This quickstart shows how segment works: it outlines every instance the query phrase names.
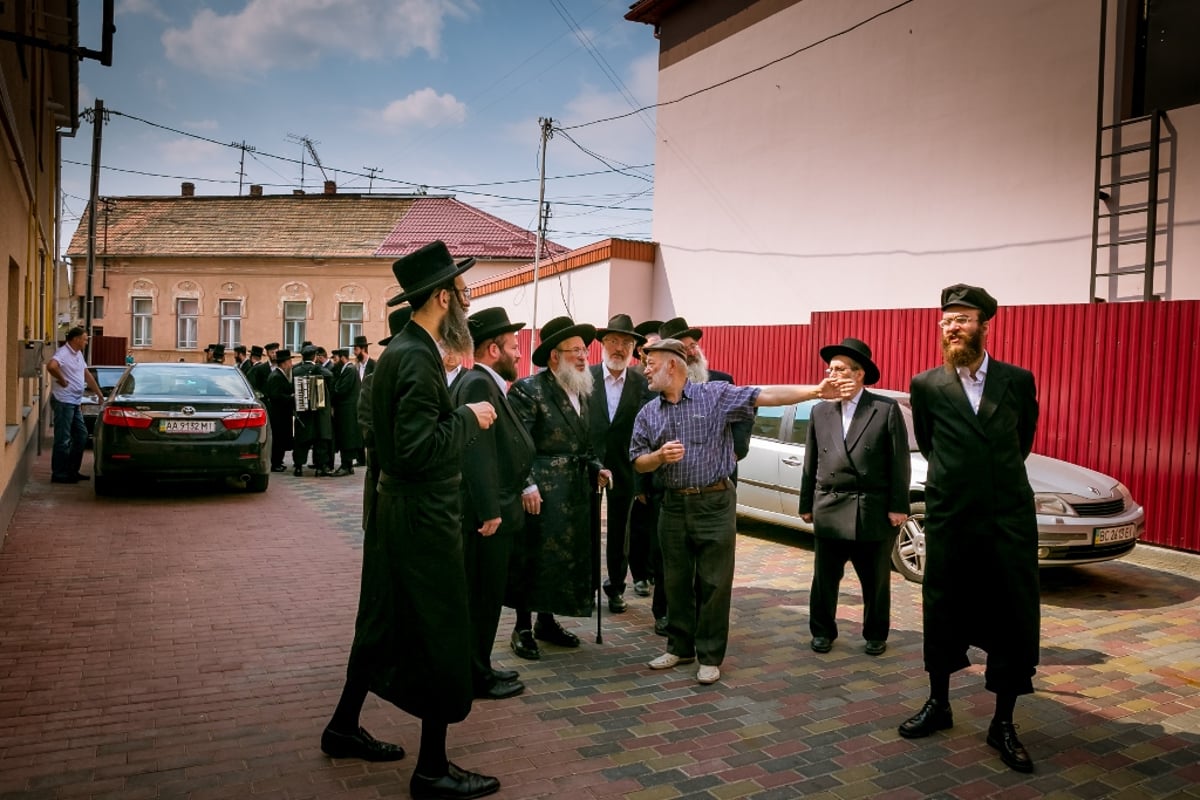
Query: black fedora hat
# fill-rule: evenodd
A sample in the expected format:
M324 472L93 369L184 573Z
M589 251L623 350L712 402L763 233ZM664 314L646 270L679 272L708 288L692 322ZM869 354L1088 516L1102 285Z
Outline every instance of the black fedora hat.
M525 327L525 323L511 323L504 307L496 307L481 310L468 317L468 324L471 337L475 346L487 340L492 339L503 334L517 331Z
M983 288L961 284L956 284L942 289L941 298L941 306L942 310L954 305L975 308L980 311L980 320L985 321L994 316L998 306L997 301Z
M281 345L277 342L271 342L264 345L264 349L270 351L278 350Z
M365 335L359 335L354 338L352 345L355 347L369 347L369 341Z
M677 317L663 323L659 329L659 336L664 339L670 338L677 339L688 337L698 341L702 338L703 333L700 329L689 326L686 320L682 317Z
M389 335L379 341L377 345L385 346L402 330L411 318L412 312L412 307L406 304L388 313L388 319Z
M850 358L860 365L864 371L864 385L872 385L879 381L880 375L879 369L872 360L870 347L861 340L851 337L845 337L840 344L822 347L819 352L822 359L828 364L835 356L844 355Z
M548 321L540 330L540 343L533 353L531 359L534 365L544 368L548 364L550 351L564 340L578 336L583 338L585 347L595 339L596 331L595 326L584 323L576 324L568 316L561 316Z
M472 256L455 263L444 241L437 240L395 261L392 266L393 274L404 291L386 301L386 306L394 306L413 297L429 291L463 273L476 262Z
M644 344L646 340L644 335L636 329L630 316L626 314L617 314L610 318L607 327L596 330L596 337L600 339L611 333L616 333L632 337L638 345Z
M275 350L274 355L274 361L277 363L281 363L289 361L292 359L292 354L290 350L280 348Z
M250 355L254 357L259 357L263 356L265 351L263 347L259 345L253 345L250 349Z
M661 320L652 319L643 322L634 327L634 331L639 335L646 336L652 333L657 335L663 324Z

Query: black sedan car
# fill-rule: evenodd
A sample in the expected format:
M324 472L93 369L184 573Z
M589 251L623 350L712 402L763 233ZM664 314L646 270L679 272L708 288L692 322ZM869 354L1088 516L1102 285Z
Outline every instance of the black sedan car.
M270 433L266 410L239 370L234 365L182 363L143 363L134 365L123 375L101 411L94 435L94 484L97 494L106 495L140 480L239 479L250 491L265 492L269 481Z
M94 376L103 393L103 397L97 398L93 395L85 394L81 400L81 411L88 434L87 446L91 445L96 423L100 413L100 407L104 400L111 392L127 368L125 365L115 366L105 366L89 366L88 369Z

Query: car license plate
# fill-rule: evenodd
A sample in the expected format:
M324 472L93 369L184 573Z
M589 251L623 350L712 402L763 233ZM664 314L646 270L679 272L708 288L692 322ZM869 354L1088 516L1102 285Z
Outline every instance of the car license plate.
M167 433L197 434L212 433L215 431L215 421L209 420L196 420L168 419L160 421L160 432Z
M1094 545L1100 545L1114 543L1137 538L1137 526L1133 524L1127 525L1095 529L1094 536Z

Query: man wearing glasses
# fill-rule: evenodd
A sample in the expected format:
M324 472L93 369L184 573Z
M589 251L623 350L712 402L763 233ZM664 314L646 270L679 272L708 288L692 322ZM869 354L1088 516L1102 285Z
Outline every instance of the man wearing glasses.
M511 640L512 651L524 659L540 659L539 640L570 649L580 646L578 635L564 629L554 616L591 617L593 605L593 538L591 505L597 488L607 485L612 475L593 454L589 429L589 402L603 402L603 396L590 399L594 380L587 363L588 347L597 332L591 324L576 324L566 316L552 319L541 328L539 345L532 354L532 364L546 369L513 384L508 395L509 402L531 437L535 451L531 473L521 501L526 514L525 525L514 544L508 604L516 610L516 623ZM534 625L532 611L539 612Z
M982 288L958 284L942 290L940 328L944 365L914 376L910 385L915 438L928 463L925 530L926 554L923 593L924 660L930 683L930 697L918 713L900 725L898 733L907 738L921 738L954 725L949 700L949 675L969 665L967 650L972 644L986 651L985 687L996 695L996 709L985 740L1011 769L1031 773L1034 763L1018 739L1012 717L1018 695L1033 693L1032 680L1039 657L1040 600L1034 499L1025 468L1037 425L1038 407L1034 377L1029 371L992 359L986 350L987 334L998 303Z

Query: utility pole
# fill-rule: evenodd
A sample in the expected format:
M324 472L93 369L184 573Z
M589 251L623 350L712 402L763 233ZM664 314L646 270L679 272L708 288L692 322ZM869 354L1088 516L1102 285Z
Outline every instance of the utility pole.
M103 126L105 119L104 102L100 99L96 99L93 112L93 140L87 240L87 267L85 301L85 330L88 336L88 343L85 350L85 359L90 359L90 354L94 299L93 294L93 281L95 268L96 220L99 191L100 164Z
M546 205L544 201L546 165L546 152L548 140L552 137L553 120L549 118L539 118L539 124L541 128L541 145L538 214L538 221L533 272L533 309L531 325L531 336L536 335L538 328L537 320L538 308L538 288L541 256L542 252L545 232ZM531 337L530 355L531 360L530 373L533 373L532 353L535 348Z
M231 146L239 148L241 152L238 174L239 178L239 187L238 196L242 196L243 184L245 175L244 168L244 161L247 152L256 152L256 147L247 145L244 140L238 144L237 142L231 143Z
M368 194L372 193L373 181L375 175L383 171L381 168L364 166L363 169L369 173L369 181Z

